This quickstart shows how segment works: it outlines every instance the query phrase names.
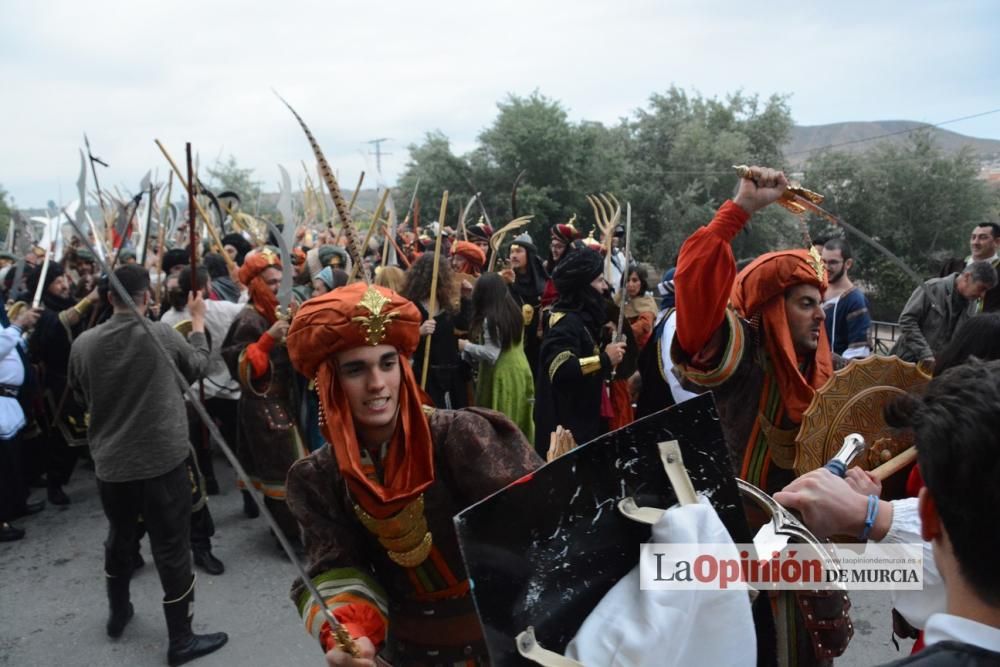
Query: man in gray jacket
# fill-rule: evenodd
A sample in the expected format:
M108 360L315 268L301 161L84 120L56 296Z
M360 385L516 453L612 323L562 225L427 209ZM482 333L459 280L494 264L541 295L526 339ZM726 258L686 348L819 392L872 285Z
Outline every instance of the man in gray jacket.
M88 439L95 466L101 502L110 525L105 547L105 564L110 610L107 632L113 638L120 636L133 613L129 592L137 523L140 514L149 533L152 553L164 593L163 605L169 637L168 664L176 666L220 648L228 640L225 633L195 635L192 631L194 576L191 569L190 542L191 489L185 463L189 451L187 421L183 396L169 365L130 308L113 292L108 296L114 312L108 321L81 334L72 346L69 364L69 382L80 401L89 411ZM209 348L204 331L205 303L200 294L187 298L193 329L188 341L166 323L152 323L152 332L169 352L172 361L190 382L201 376L209 364ZM137 265L125 265L114 272L142 313L149 304L149 274Z
M973 261L962 272L928 280L913 292L899 318L902 334L892 349L892 353L907 361L933 364L935 356L949 341L960 324L975 314L977 302L986 292L997 284L997 272L989 261Z

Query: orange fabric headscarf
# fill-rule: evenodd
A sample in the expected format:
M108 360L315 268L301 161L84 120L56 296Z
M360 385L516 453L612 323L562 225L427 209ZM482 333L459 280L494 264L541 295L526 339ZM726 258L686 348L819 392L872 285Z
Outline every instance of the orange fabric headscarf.
M278 302L275 293L258 277L265 269L272 267L282 270L282 266L279 258L269 247L246 254L243 265L239 269L238 277L241 283L247 286L251 302L258 313L262 315L269 324L274 324L277 317Z
M334 450L339 468L356 502L375 518L384 519L396 514L419 496L434 480L433 446L429 424L422 410L420 390L409 361L419 342L420 312L414 304L386 288L355 283L306 301L294 317L286 341L290 358L297 371L315 380L324 422L322 433ZM340 387L334 358L337 352L362 346L380 344L392 345L401 354L400 372L399 407L396 429L389 444L384 464L384 484L367 479L362 469L360 446L346 395Z
M485 265L486 259L485 252L478 246L471 242L458 240L451 245L451 254L460 256L464 259L477 271L481 271Z
M819 389L833 373L832 358L824 326L820 326L820 338L813 362L808 370L809 377L804 377L800 371L786 316L784 294L791 287L804 283L816 286L822 294L827 288L825 270L820 260L804 249L768 253L756 259L737 275L731 294L731 303L741 317L749 320L759 313L764 331L765 346L771 361L787 416L795 423L800 423L804 412L811 403L815 390Z

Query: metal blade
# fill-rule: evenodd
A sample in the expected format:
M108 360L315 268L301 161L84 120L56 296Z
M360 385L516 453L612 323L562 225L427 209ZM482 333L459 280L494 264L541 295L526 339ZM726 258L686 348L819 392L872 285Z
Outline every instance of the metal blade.
M294 268L291 262L291 258L287 243L280 230L271 222L265 219L264 221L278 244L282 266L282 276L277 297L279 306L287 314L287 309L291 299Z
M277 204L277 209L282 217L283 225L285 230L292 230L292 237L294 240L294 230L295 224L293 216L292 195L292 189L290 175L282 165L278 165L281 175L280 192ZM286 246L289 238L285 238Z
M789 535L779 534L776 532L773 520L770 520L764 524L753 538L753 543L759 559L769 559L774 552L780 552L787 546L789 539Z

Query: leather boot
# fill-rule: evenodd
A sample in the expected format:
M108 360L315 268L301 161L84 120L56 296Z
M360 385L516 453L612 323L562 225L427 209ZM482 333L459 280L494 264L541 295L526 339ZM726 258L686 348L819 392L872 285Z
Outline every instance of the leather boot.
M228 637L226 633L212 633L198 636L192 632L191 621L193 617L194 585L195 578L192 577L191 585L186 593L178 599L163 602L163 606L168 628L169 641L168 656L168 664L172 666L180 665L217 650L227 643Z
M130 601L129 588L130 581L128 577L106 575L107 591L110 608L110 613L106 628L108 636L112 638L120 638L128 621L134 616L134 608Z

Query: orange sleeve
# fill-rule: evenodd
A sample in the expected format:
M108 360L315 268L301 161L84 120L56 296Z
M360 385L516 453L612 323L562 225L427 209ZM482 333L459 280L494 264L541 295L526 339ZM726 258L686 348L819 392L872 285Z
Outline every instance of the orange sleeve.
M651 335L655 318L654 314L649 312L642 312L631 323L631 327L637 344L640 350L644 348Z
M702 350L722 324L736 273L735 260L730 243L750 217L747 211L728 199L717 211L712 221L692 234L682 246L675 275L677 320L676 338L682 350L692 356Z
M352 603L335 608L332 613L354 640L365 636L377 647L385 641L386 631L386 625L381 615L371 606L365 603ZM333 635L329 623L324 622L320 635L320 640L325 652L336 647L336 639Z
M267 332L265 331L256 342L248 345L245 351L245 358L250 364L252 371L252 378L257 379L264 375L269 370L269 354L275 343L275 339Z

